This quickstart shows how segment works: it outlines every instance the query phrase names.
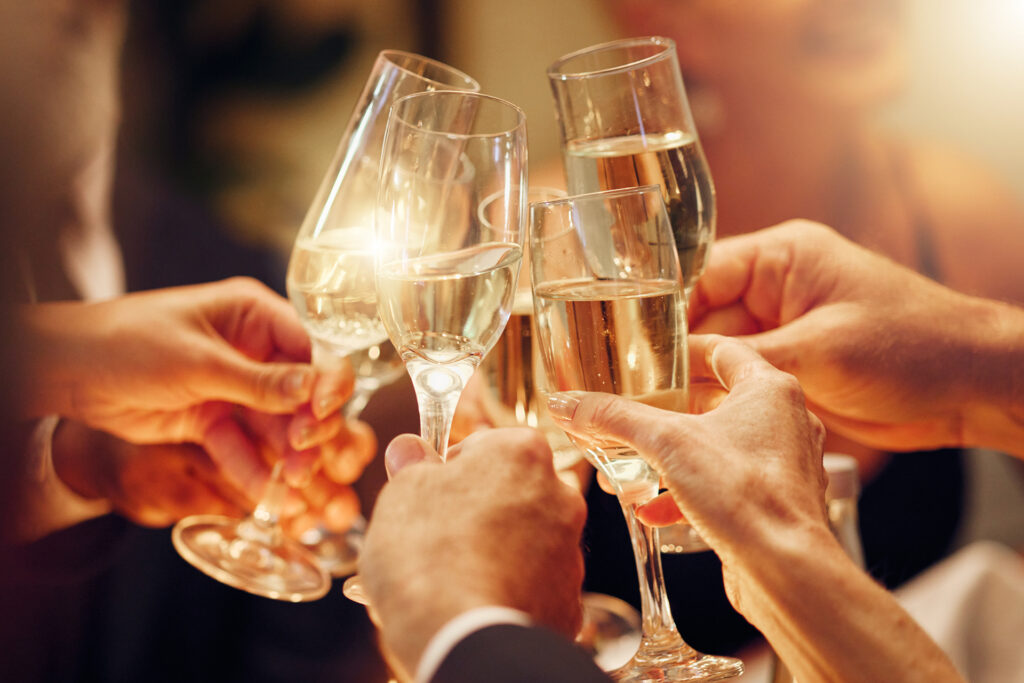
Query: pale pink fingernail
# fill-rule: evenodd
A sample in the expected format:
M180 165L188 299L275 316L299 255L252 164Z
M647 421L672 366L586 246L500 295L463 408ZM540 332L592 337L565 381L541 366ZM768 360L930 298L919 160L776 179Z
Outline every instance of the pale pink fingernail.
M581 402L578 392L561 392L552 394L548 398L548 410L554 418L566 421L570 421Z

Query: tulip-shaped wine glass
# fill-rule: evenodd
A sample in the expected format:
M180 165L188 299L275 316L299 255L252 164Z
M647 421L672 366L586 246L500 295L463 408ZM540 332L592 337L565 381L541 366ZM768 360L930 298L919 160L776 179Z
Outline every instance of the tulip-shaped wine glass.
M716 208L714 185L689 106L674 43L671 39L656 36L623 39L588 47L559 58L547 71L554 98L568 185L571 194L658 184L668 211L679 256L682 281L688 298L704 270L715 232ZM682 522L661 530L664 552L694 552L710 549L688 523Z
M463 389L484 356L498 340L511 314L522 255L527 192L526 127L523 111L506 101L480 94L454 91L413 94L398 101L391 110L382 156L376 224L377 248L377 295L380 316L411 377L418 403L422 436L444 459L455 408ZM345 595L362 602L358 575L345 582ZM501 199L491 203L487 222L481 220L479 206L496 194Z
M377 314L374 274L373 223L381 146L388 113L395 100L411 93L435 90L479 90L478 84L468 76L444 64L417 55L386 50L378 56L329 169L302 224L291 254L287 279L288 294L312 340L314 365L319 369L334 369L346 356L385 342L388 337ZM188 517L175 526L172 537L179 554L202 571L226 584L263 596L296 602L320 598L330 589L330 577L308 548L284 535L278 521L287 490L278 464L254 513L243 520L207 515Z
M688 374L686 310L675 243L658 185L582 195L530 205L530 249L536 325L549 383L554 392L581 390L613 393L683 413L688 407ZM614 485L628 525L640 581L642 621L641 647L630 661L611 674L616 681L706 681L730 678L742 673L742 664L738 659L700 654L684 642L675 628L664 586L657 530L640 523L635 514L636 507L652 499L658 492L659 475L634 450L611 441L584 441L574 438L592 462Z

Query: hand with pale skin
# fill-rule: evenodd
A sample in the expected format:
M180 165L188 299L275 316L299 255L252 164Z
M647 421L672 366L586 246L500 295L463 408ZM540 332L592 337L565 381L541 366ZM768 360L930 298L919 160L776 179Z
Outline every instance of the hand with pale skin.
M524 611L536 624L544 625L572 639L581 624L580 592L584 568L579 542L587 509L578 491L560 482L552 467L550 447L537 431L521 428L478 431L450 449L445 465L422 439L407 434L394 439L384 455L391 479L378 496L359 561L359 572L387 654L397 672L410 679L428 642L445 623L463 612L480 606L504 606Z
M770 229L718 241L690 304L691 332L737 335L777 367L798 377L809 404L829 429L869 446L889 450L913 450L952 446L984 446L1024 455L1024 311L1009 305L957 293L846 240L827 227L803 221L792 221Z
M199 447L191 444L136 445L70 421L64 421L57 429L53 442L54 473L76 494L86 500L107 502L112 510L142 526L164 527L193 514L216 514L241 518L252 509L253 503L228 482L208 454ZM317 465L298 488L289 491L282 512L285 531L294 536L319 523L333 531L345 531L359 513L359 501L350 486L376 452L376 441L367 424L352 421L346 425L336 425L334 433L326 432L306 448L305 457L316 457ZM293 450L282 427L284 423L267 420L259 427L266 430L261 434L251 432L264 460L280 459L283 450ZM249 416L250 428L258 423Z
M26 340L21 349L27 382L23 388L23 418L57 414L138 444L194 443L202 447L222 471L228 482L252 499L258 498L270 470L244 429L236 406L271 415L294 414L288 434L295 447L338 429L336 413L353 389L353 376L347 364L335 372L318 374L309 364L310 348L307 336L289 303L252 279L236 278L220 282L133 294L101 303L54 303L24 307L19 316ZM306 477L314 459L301 456L286 459L285 477L294 482Z
M702 414L678 414L608 394L574 392L554 395L548 407L564 429L586 440L613 440L632 447L660 472L668 493L637 509L640 520L657 525L675 522L683 515L721 558L727 595L734 607L762 632L799 681L962 681L948 659L887 592L849 560L829 529L824 499L825 477L822 465L823 425L805 407L804 396L795 378L774 368L750 348L734 340L715 336L691 338L691 371L697 379L699 402L712 409ZM713 380L727 391L704 391Z

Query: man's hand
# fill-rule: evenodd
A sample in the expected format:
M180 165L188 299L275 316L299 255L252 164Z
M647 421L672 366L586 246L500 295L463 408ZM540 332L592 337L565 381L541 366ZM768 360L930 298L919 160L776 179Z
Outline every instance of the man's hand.
M222 469L230 482L255 500L269 471L236 418L234 403L267 414L296 413L295 439L314 427L317 420L330 419L351 392L354 381L347 363L338 372L318 376L308 363L310 351L306 335L289 303L255 281L238 278L223 282L134 294L103 303L57 303L27 307L23 312L26 335L27 376L33 380L25 386L25 418L55 413L140 444L193 443L200 445ZM285 468L293 478L310 463Z
M978 387L1006 399L1015 369L989 370L982 381L972 364L974 351L1007 335L1000 326L1011 308L959 294L850 242L824 226L796 220L773 228L718 242L691 304L691 332L737 335L777 367L798 377L812 408L830 429L867 445L892 451L965 445L965 406L980 400Z
M638 509L638 518L652 525L668 525L685 516L722 559L728 593L734 605L742 611L741 599L760 550L810 530L819 536L830 537L824 503L825 478L822 466L823 426L805 407L803 394L794 377L778 371L743 343L720 337L702 337L692 341L691 371L696 377L717 378L729 394L716 396L706 390L699 393L714 408L698 416L662 410L609 394L571 392L554 395L548 405L557 422L567 430L587 440L613 440L634 448L659 471L668 492Z
M359 562L360 573L384 642L400 668L411 674L431 637L451 618L478 606L507 606L523 611L535 621L573 638L581 622L580 593L584 567L579 545L586 507L579 493L561 482L552 468L550 449L541 434L521 428L475 432L449 451L449 461L441 467L439 457L419 438L406 435L394 439L385 455L391 479L379 495Z

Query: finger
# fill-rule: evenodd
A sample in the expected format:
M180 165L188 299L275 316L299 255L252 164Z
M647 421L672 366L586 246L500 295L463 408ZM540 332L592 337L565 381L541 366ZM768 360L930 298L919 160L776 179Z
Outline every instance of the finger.
M360 512L359 500L352 487L336 485L332 496L323 509L323 524L330 530L334 532L343 532L350 528Z
M367 424L357 421L349 421L343 431L333 440L321 446L321 461L325 475L336 483L350 484L359 478L367 465L371 462L377 451L376 436Z
M689 310L691 323L696 326L711 312L740 302L750 285L758 253L758 240L747 235L717 240L710 254L705 272L699 280L690 301Z
M604 473L599 470L596 475L596 479L599 486L604 492L613 495L617 494L615 488Z
M203 286L210 295L206 313L227 342L253 358L266 359L275 354L285 355L289 361L308 362L310 355L310 342L296 312L287 300L278 295L265 285L250 278L239 277Z
M312 367L304 364L273 362L261 362L249 359L232 349L228 349L218 355L208 366L203 390L208 391L212 398L239 404L253 409L276 414L292 412L311 398L316 376Z
M197 443L203 447L230 483L254 502L259 499L264 486L270 475L270 469L260 455L257 447L233 417L223 415L206 425ZM199 410L211 404L204 404Z
M695 335L690 342L692 347L691 358L691 372L701 376L713 376L719 380L723 387L730 391L753 375L779 372L749 345L731 338L714 335Z
M562 428L588 441L597 443L612 441L631 447L650 460L658 470L663 472L666 444L673 444L672 452L684 446L687 431L678 429L680 423L695 419L685 414L660 409L610 394L579 392L561 392L550 395L548 403L549 413Z
M405 434L396 437L388 446L385 452L385 465L389 479L392 478L405 468L420 463L433 463L440 464L441 460L437 453L421 438L413 435Z
M656 527L668 526L686 519L669 492L664 492L648 502L638 507L636 513L638 519L649 526Z
M289 447L282 453L283 463L282 473L286 482L289 486L300 489L309 485L313 477L314 470L320 459L321 449L317 447L300 451Z
M709 378L692 376L689 389L690 409L690 414L703 414L716 408L728 395L716 378Z
M355 374L349 361L344 359L341 364L326 372L319 369L311 398L312 412L318 419L323 419L332 414L340 412L342 406L352 394L355 386Z
M289 444L297 450L309 449L322 444L338 435L344 428L344 420L338 411L333 411L321 419L314 415L310 405L306 405L299 408L289 422L287 429Z
M709 312L703 315L699 321L695 320L691 322L690 334L719 334L729 336L736 336L753 334L761 331L762 327L759 321L753 317L742 303L734 303Z

